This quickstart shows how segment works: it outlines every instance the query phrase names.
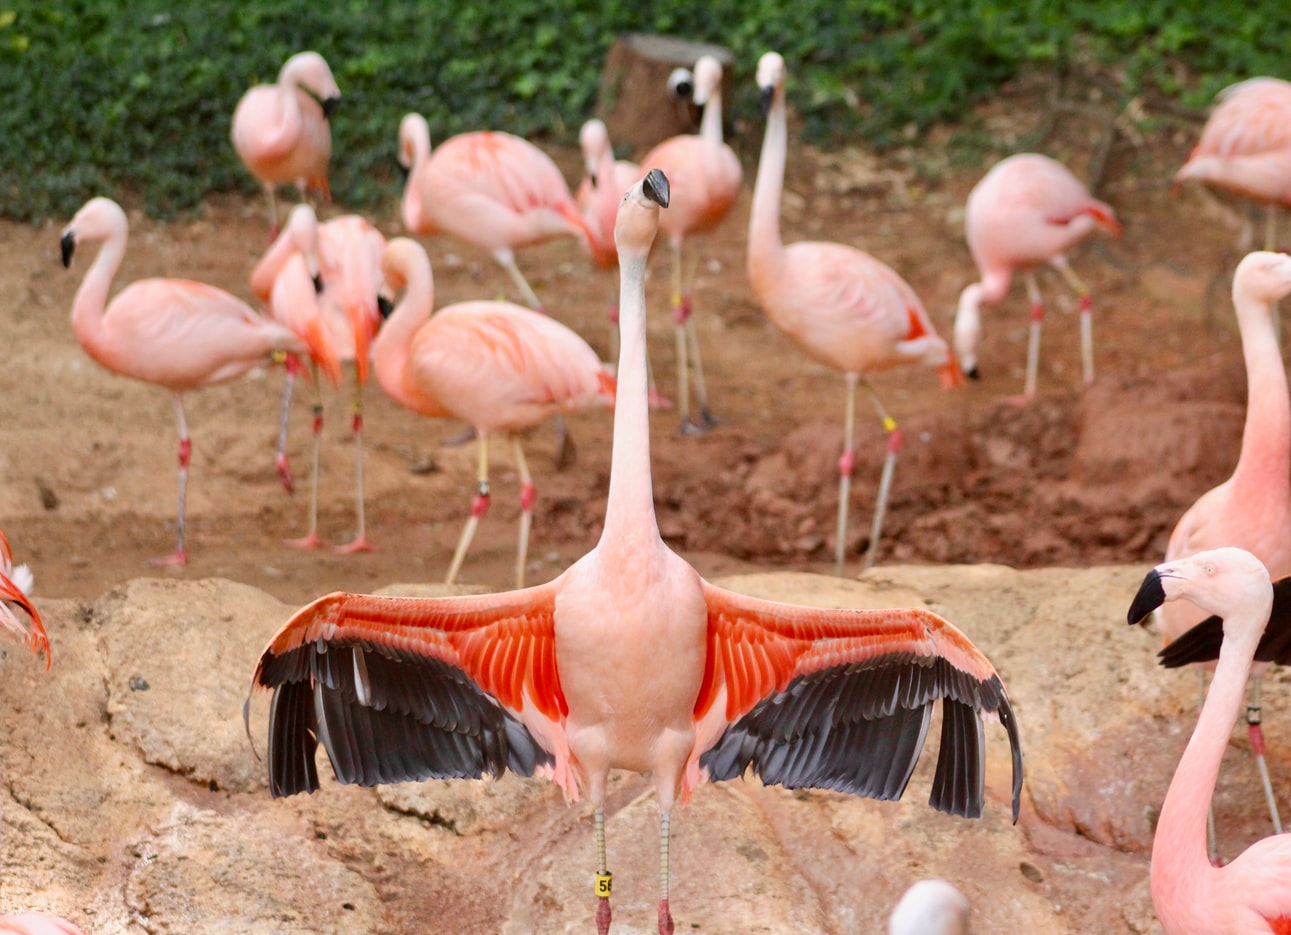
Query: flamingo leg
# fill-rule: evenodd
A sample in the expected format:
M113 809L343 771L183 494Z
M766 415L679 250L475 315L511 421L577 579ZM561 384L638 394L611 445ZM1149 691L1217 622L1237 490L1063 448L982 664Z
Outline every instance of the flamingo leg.
M1026 363L1026 372L1022 401L1030 400L1035 396L1036 390L1040 343L1044 312L1042 297L1034 273L1028 270L1025 276L1026 287L1031 305L1029 335Z
M1052 264L1063 276L1079 297L1082 359L1082 377L1086 384L1092 383L1094 378L1093 350L1092 345L1092 295L1085 283L1075 272L1064 257L1060 255L1053 260Z
M516 264L513 253L509 250L503 250L495 254L495 259L506 271L521 294L526 305L539 312L545 312L542 304Z
M1254 675L1251 679L1251 699L1246 710L1248 736L1255 761L1259 773L1275 834L1282 834L1282 825L1274 792L1271 783L1264 751L1265 745L1261 722L1262 678Z
M296 374L300 366L299 359L293 354L288 354L285 361L286 373L283 398L281 406L279 431L275 461L276 468L283 486L289 494L293 494L295 489L288 459L287 450L290 405L293 393Z
M873 404L888 435L888 444L878 490L869 543L864 559L863 567L867 569L873 566L876 558L889 494L898 454L902 446L903 435L896 422L887 412L869 383L865 381L863 385Z
M172 555L150 560L149 564L155 567L175 567L187 565L188 557L185 545L185 515L188 468L191 458L191 441L188 434L182 398L181 394L175 393L175 399L179 431L177 537L177 549Z
M278 220L276 203L275 186L271 183L265 183L264 187L269 204L271 223L270 241L276 240L280 231Z
M596 890L598 903L596 914L597 935L608 935L611 919L610 897L612 892L612 875L607 868L607 858L604 823L604 812L602 807L597 807L594 814L594 821L598 867L596 878Z
M859 376L853 372L845 374L846 398L844 424L844 447L838 463L839 483L839 495L835 551L835 575L843 576L844 557L846 540L846 529L849 509L851 480L855 464L854 424L855 420L855 397Z
M521 484L521 507L516 565L516 589L524 589L524 584L528 545L532 521L532 510L536 497L536 490L529 472L519 436L515 435L513 439L516 462Z
M477 493L473 501L471 511L460 536L445 579L447 584L454 583L480 521L487 511L490 503L490 487L488 477L489 449L489 435L482 431L478 435L477 448L478 454Z
M669 904L669 859L670 811L661 811L660 828L660 873L661 895L658 910L658 927L659 935L674 935L674 923L670 913Z
M696 404L700 425L707 429L723 425L725 421L715 416L709 407L699 342L693 316L688 316L684 325L689 344L695 381ZM689 307L689 297L686 303Z
M354 388L352 427L355 449L356 513L357 528L355 537L351 542L336 547L335 552L342 554L351 554L376 550L366 535L363 471L363 445L362 441L363 425L363 387L356 374Z
M324 544L317 532L318 493L320 462L321 437L323 426L323 410L317 363L310 360L311 379L314 389L315 400L313 404L311 485L310 490L309 521L307 533L302 538L284 540L284 544L298 548L316 548Z

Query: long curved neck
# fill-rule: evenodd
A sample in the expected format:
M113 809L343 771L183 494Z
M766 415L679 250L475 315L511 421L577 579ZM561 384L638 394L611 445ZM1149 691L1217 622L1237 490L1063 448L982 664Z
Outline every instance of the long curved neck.
M601 541L623 543L659 537L654 508L650 462L648 398L646 363L646 315L644 295L646 255L634 253L627 256L620 254L620 322L621 334L611 461L611 469L606 518Z
M393 311L377 333L372 345L373 366L379 383L385 391L400 403L415 409L414 398L420 404L420 398L411 394L405 378L413 340L417 332L431 317L434 298L433 275L428 264L407 264L404 269L406 279L403 295Z
M787 150L785 91L782 84L775 88L771 107L768 113L764 138L758 165L751 208L748 251L749 274L756 291L763 292L759 287L759 277L775 274L770 270L774 262L783 251L780 229L780 211Z
M1246 486L1261 492L1276 491L1284 498L1291 496L1288 475L1291 471L1291 401L1284 365L1280 355L1269 309L1266 305L1243 294L1234 295L1239 324L1248 384L1247 412L1238 464L1233 473L1233 486Z
M75 337L91 357L102 362L102 351L106 348L107 334L103 320L109 292L114 277L124 257L128 234L123 230L114 233L103 242L96 257L77 291L74 301L71 321Z

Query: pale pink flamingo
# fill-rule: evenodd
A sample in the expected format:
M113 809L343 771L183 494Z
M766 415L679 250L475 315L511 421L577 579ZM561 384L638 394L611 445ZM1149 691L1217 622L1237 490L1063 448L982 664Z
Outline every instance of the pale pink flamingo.
M866 376L906 364L937 366L944 388L964 382L960 370L913 289L891 268L863 251L834 242L798 242L785 246L781 239L779 214L787 152L785 85L787 71L782 56L771 51L760 58L757 71L767 122L754 190L750 220L747 265L751 285L767 317L810 357L844 374L846 386L845 441L839 464L839 495L835 565L842 574L851 479L855 462L854 429L857 385L866 390L890 439L879 488L865 565L871 566L876 556L890 483L903 436L868 381Z
M640 164L661 169L671 182L672 204L660 221L660 228L667 240L671 255L672 285L670 301L675 323L680 430L685 434L699 434L718 424L709 407L698 338L693 320L692 275L683 275L682 251L684 240L711 230L727 216L738 195L743 177L742 167L735 153L723 140L721 83L722 66L716 57L704 55L696 63L693 74L693 101L703 109L699 133L678 135L657 144L642 160ZM695 417L691 413L689 382L692 369L695 383Z
M24 912L0 917L0 935L84 935L82 930L67 920L38 912Z
M124 257L128 236L128 219L118 204L99 196L88 201L61 232L62 263L69 267L77 244L99 241L103 244L76 293L72 311L72 327L77 340L92 359L111 371L168 389L174 396L180 434L178 479L177 548L172 555L153 564L185 565L188 558L185 542L185 500L191 445L186 426L182 396L184 392L234 379L284 353L307 353L307 345L287 328L256 313L244 301L214 286L183 279L147 279L133 282L108 302L112 281Z
M830 789L890 800L901 796L921 750L932 707L942 698L942 739L930 803L945 812L978 817L983 804L983 720L999 718L1007 730L1013 753L1013 813L1016 820L1022 777L1016 725L1009 700L994 668L959 630L926 609L826 610L757 600L708 584L661 540L652 501L646 371L645 266L668 190L663 174L653 170L626 195L617 222L623 328L607 513L597 546L550 583L508 593L420 599L334 593L303 608L270 640L253 675L252 688L272 690L268 751L271 792L279 796L318 788L314 754L323 741L339 780L363 785L430 778L542 773L558 783L572 801L587 794L595 811L597 932L609 931L611 879L606 860L603 802L611 768L650 773L661 811L659 932L674 932L667 894L670 813L700 782L742 777L750 768L766 783Z
M433 274L424 250L415 241L399 237L386 246L382 268L387 287L403 295L373 342L373 362L378 382L394 401L428 417L461 419L474 428L479 452L477 493L447 572L446 582L454 583L479 523L490 503L489 458L491 437L502 433L511 439L521 483L521 510L516 565L517 588L523 586L535 491L518 432L551 419L558 412L593 406L613 406L615 384L594 350L573 331L546 315L508 302L482 301L456 303L433 314Z
M47 672L52 662L49 642L40 616L29 597L34 581L31 571L25 564L15 566L10 545L4 533L0 530L0 629L27 646L37 656L44 654ZM7 601L16 604L30 618L30 623L24 623L9 607Z
M354 214L333 218L320 225L312 208L304 203L293 207L286 227L250 275L253 293L267 302L271 316L323 350L311 357L315 388L309 529L302 539L287 540L290 545L307 548L323 545L317 531L317 493L323 412L316 371L321 365L335 384L341 380L340 361L353 362L354 371L351 424L355 449L356 503L357 531L351 542L338 546L336 551L349 554L374 548L366 535L362 466L363 388L368 376L370 345L379 325L378 296L381 287L380 262L386 239L370 222ZM286 454L287 425L294 372L289 368L281 415L277 461L279 473L290 492L293 487Z
M1161 563L1148 572L1127 614L1130 625L1140 622L1155 608L1180 599L1193 603L1202 612L1223 617L1223 640L1214 677L1193 732L1170 783L1156 825L1150 867L1150 886L1154 907L1166 935L1212 935L1216 933L1291 933L1291 836L1282 834L1257 841L1225 866L1216 866L1207 855L1207 819L1222 759L1241 705L1253 657L1269 616L1272 594L1268 571L1256 556L1240 548L1224 547Z
M282 66L276 83L257 85L249 89L239 101L232 118L231 137L235 150L250 173L262 185L269 202L273 235L278 233L275 187L282 184L295 184L303 201L311 186L331 198L327 175L331 152L331 135L328 118L339 103L340 93L329 66L319 53L309 51L294 54Z
M1255 554L1276 578L1291 574L1291 397L1270 314L1270 305L1291 292L1291 256L1258 251L1241 260L1234 275L1233 294L1247 373L1247 409L1240 453L1232 475L1225 482L1203 494L1180 518L1170 536L1165 557L1168 562L1208 549L1223 546L1238 546ZM1280 834L1281 825L1264 758L1264 741L1260 719L1260 680L1266 667L1258 664L1252 673L1252 700L1247 712L1251 746L1263 783L1274 826ZM1162 608L1158 616L1163 637L1167 644L1180 637L1205 616L1191 605L1173 604ZM1198 674L1204 692L1205 669Z
M969 935L969 921L970 909L967 899L953 884L941 879L925 879L915 883L902 895L889 920L889 935Z
M520 137L497 131L481 131L461 134L444 141L432 151L428 123L420 114L408 113L399 127L400 162L408 171L401 207L403 225L410 234L446 234L488 252L508 273L530 307L542 311L542 304L515 263L515 249L564 236L576 236L590 246L594 234L579 209L559 168L542 150Z
M1100 227L1119 237L1121 228L1110 205L1093 198L1085 186L1060 163L1041 154L1026 153L1013 155L997 163L975 186L967 200L965 222L968 244L981 279L962 290L954 325L954 345L962 367L970 377L977 378L982 305L997 306L1007 297L1014 273L1022 271L1031 305L1029 339L1022 402L1035 396L1044 307L1034 268L1047 262L1060 272L1079 297L1083 382L1093 381L1092 318L1093 305L1090 290L1074 271L1064 255Z

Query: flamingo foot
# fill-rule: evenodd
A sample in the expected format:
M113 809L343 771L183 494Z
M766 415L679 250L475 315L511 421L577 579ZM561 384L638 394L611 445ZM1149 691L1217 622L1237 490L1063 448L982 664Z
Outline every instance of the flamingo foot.
M691 420L685 420L680 423L678 429L678 434L684 436L697 437L707 434L711 426Z
M147 563L152 567L184 567L188 562L188 554L186 548L180 548L174 553L168 556L159 557L150 559Z
M465 431L457 435L442 440L441 444L445 447L457 447L473 441L478 437L474 427L468 426Z
M375 551L377 547L364 535L360 535L348 543L336 546L333 550L338 554L354 554L362 552L370 552Z
M598 935L608 935L611 919L611 911L609 897L598 897L598 904L596 914L596 922Z
M715 415L706 407L701 407L699 411L699 424L708 429L728 425L729 421Z
M286 453L279 453L275 459L276 469L284 488L288 494L294 494L295 488L294 481Z
M658 927L659 935L674 935L675 926L669 910L668 898L660 899L658 910Z
M319 537L316 531L312 531L305 536L297 539L284 539L283 544L293 548L306 549L321 548L327 544L324 540Z
M1030 404L1035 398L1035 394L1028 394L1025 393L1016 395L1005 397L1004 401L1006 405L1016 408L1023 408Z
M673 408L673 404L671 400L666 397L657 390L650 390L648 396L648 405L651 410L669 410Z

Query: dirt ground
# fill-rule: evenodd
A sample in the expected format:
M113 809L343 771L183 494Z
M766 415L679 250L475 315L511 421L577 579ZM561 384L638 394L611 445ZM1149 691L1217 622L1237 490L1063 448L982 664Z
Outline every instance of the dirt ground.
M1191 147L1200 123L1115 112L1094 97L1054 108L1036 88L1020 87L980 114L978 130L876 158L862 148L825 153L793 143L783 221L785 239L831 239L862 247L888 262L913 285L947 338L959 290L975 276L963 235L962 202L997 154L1029 148L1061 158L1114 206L1125 226L1123 239L1092 241L1070 257L1095 294L1096 382L1080 386L1076 303L1054 273L1040 275L1048 306L1038 399L1021 408L1008 400L1021 389L1028 313L1020 281L1003 307L986 312L980 382L943 393L932 370L914 368L878 376L873 385L906 433L879 554L879 564L996 563L1021 568L1154 563L1185 506L1232 471L1241 431L1246 384L1228 287L1245 213L1238 203L1191 188L1171 198L1168 181ZM8 337L0 409L0 518L20 560L33 565L39 596L89 599L136 577L228 578L255 586L292 605L336 589L369 590L394 582L441 580L473 492L475 451L443 444L463 426L429 422L402 410L371 386L366 394L363 464L371 554L344 555L283 545L305 529L310 421L308 390L293 403L290 451L299 491L286 495L272 465L283 372L274 368L186 399L193 451L188 504L190 563L184 570L153 570L147 560L173 548L176 440L174 408L166 393L99 369L77 346L68 321L73 296L93 252L77 256L69 273L57 263L61 219L35 228L0 221L0 326ZM744 242L760 125L734 128L747 173L745 192L720 230L693 245L699 259L695 306L713 408L727 423L699 438L678 436L672 412L655 413L652 441L656 499L663 536L707 576L759 570L831 571L843 396L840 376L810 362L764 319L744 275ZM563 472L553 468L554 432L539 428L525 442L538 489L529 583L551 579L596 542L608 485L611 415L603 410L570 417L578 460ZM210 199L200 218L162 225L131 212L132 236L117 286L150 275L195 277L248 297L247 274L269 240L260 200ZM525 250L518 260L550 311L608 356L607 309L614 281L567 241ZM325 386L319 531L334 543L347 541L354 529L353 464L348 389ZM512 583L518 492L510 451L497 446L493 504L461 575L465 583L503 589ZM491 259L438 238L425 242L436 274L437 304L501 294L507 281ZM878 421L861 405L847 572L860 570L884 447ZM652 264L650 337L654 373L667 396L676 395L663 251ZM401 233L394 189L387 210L374 218L389 237ZM572 183L579 177L577 153L555 153ZM994 155L979 146L988 133L1000 148Z

